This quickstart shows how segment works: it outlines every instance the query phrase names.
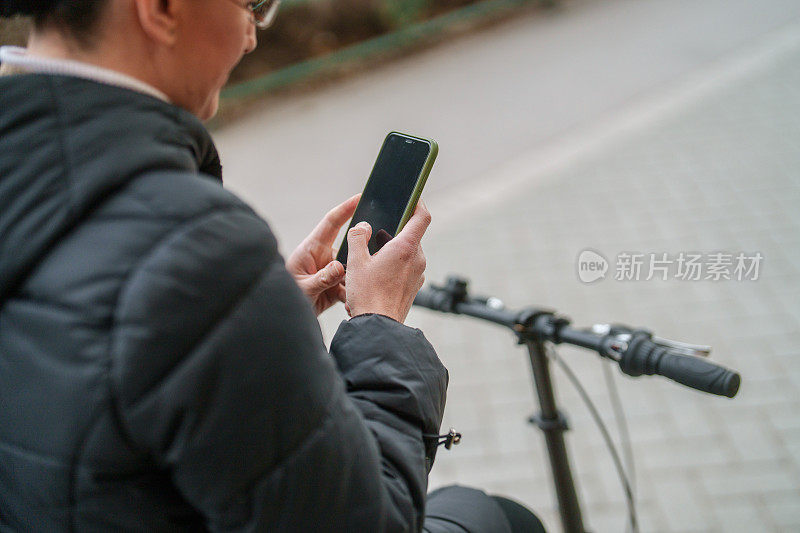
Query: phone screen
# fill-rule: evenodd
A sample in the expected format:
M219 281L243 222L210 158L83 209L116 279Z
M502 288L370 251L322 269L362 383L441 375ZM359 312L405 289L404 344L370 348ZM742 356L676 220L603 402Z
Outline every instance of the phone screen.
M362 221L368 222L372 228L372 234L368 244L369 254L374 254L394 236L427 161L432 147L427 141L392 133L386 139L381 149L348 229ZM347 255L347 242L346 236L337 256L339 261L346 265Z

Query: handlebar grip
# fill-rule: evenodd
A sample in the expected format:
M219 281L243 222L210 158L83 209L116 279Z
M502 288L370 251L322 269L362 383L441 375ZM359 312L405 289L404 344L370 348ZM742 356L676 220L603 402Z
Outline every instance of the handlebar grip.
M732 398L737 394L741 379L739 374L726 368L697 357L671 353L667 348L658 345L649 340L647 336L642 335L634 338L620 361L620 366L623 372L633 376L658 374L700 391Z
M435 310L444 310L443 306L447 297L445 294L444 296L438 291L427 289L421 289L417 294L414 300L413 305Z

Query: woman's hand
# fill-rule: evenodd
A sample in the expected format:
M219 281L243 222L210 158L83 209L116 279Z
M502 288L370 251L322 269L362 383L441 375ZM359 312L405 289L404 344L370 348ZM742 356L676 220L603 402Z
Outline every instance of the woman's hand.
M402 323L405 319L419 290L423 285L426 262L420 242L431 220L430 214L425 206L420 201L414 214L400 233L388 242L374 255L370 255L367 244L373 231L368 223L362 221L348 231L348 253L346 279L346 304L348 313L352 316L368 313L375 313L388 316Z
M309 297L317 315L321 313L336 303L347 301L344 285L345 277L345 267L338 261L334 261L334 251L332 247L340 229L353 215L361 194L351 197L351 198L329 211L308 237L291 254L286 263L287 270L293 276L303 292Z

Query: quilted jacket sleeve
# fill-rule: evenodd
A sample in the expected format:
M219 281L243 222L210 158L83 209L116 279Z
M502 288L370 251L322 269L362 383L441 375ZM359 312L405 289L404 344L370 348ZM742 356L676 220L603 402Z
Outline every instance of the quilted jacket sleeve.
M112 380L121 425L131 440L150 454L158 467L170 471L174 483L187 500L205 516L210 529L221 531L413 531L421 528L427 479L426 454L422 434L438 432L444 405L448 374L422 333L376 314L358 317L342 324L327 354L313 310L284 267L273 238L265 223L243 206L214 211L180 225L161 240L131 274L119 300L112 346Z

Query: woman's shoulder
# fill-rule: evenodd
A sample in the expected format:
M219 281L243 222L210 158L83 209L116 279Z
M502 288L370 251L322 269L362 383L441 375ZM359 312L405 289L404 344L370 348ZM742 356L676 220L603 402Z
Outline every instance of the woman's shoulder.
M129 203L147 207L147 211L153 215L169 219L184 219L196 217L211 211L234 210L249 212L255 217L260 217L242 200L238 196L224 188L217 178L200 173L178 170L157 170L142 173L130 180L127 186L118 193L116 201L124 204Z
M222 187L221 181L213 177L186 171L166 171L162 170L144 173L131 180L126 186L105 203L102 209L112 220L127 219L135 221L135 225L142 227L158 227L157 235L179 234L184 228L203 223L208 220L218 220L229 228L230 241L234 242L249 238L257 240L277 254L277 242L268 225L250 206L236 195Z

